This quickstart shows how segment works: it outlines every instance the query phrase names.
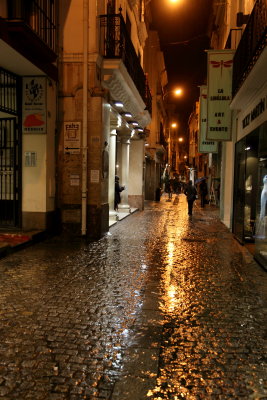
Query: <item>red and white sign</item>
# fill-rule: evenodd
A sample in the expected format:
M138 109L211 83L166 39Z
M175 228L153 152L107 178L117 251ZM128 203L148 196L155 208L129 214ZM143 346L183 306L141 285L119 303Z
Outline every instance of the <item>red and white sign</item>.
M33 76L29 77L23 77L23 95L22 118L22 130L24 134L30 133L31 134L42 134L46 133L46 78L44 77Z

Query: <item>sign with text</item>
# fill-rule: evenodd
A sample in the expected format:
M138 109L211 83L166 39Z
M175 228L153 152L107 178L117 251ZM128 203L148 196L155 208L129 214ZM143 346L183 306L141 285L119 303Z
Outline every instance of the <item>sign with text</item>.
M73 154L79 154L80 152L81 128L81 122L77 121L71 121L69 122L64 122L64 153Z
M22 129L24 134L45 134L47 129L46 118L46 77L31 76L33 77L23 77L23 93L22 116Z
M207 98L207 132L206 137L208 140L227 141L231 141L231 116L230 103L232 99L232 74L234 50L208 50L208 75Z
M201 153L217 153L218 151L218 141L216 141L210 140L206 138L207 126L207 86L200 86L200 95L199 102L200 106L199 115L199 134L198 151Z

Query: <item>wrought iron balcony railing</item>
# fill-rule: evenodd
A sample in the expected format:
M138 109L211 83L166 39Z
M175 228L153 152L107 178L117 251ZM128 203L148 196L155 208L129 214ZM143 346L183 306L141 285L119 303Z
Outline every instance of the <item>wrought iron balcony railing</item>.
M126 28L126 25L121 14L100 15L100 53L104 58L121 59L146 105L146 108L151 114L152 102L151 96L146 77L141 66L141 64Z
M21 22L25 24L30 27L47 46L55 52L56 50L56 19L55 0L7 0L7 16L6 20L11 22Z
M245 80L261 54L267 43L267 0L257 0L255 4L252 12L237 49L234 57L233 76L233 96L235 95Z

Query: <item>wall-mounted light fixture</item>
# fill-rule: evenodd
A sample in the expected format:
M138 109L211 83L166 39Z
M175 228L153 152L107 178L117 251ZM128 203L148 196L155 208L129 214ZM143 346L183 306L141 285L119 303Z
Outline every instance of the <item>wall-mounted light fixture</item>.
M130 112L126 112L121 115L127 118L132 118L133 117L131 113Z
M119 108L123 108L124 106L122 102L120 101L114 101L114 106Z

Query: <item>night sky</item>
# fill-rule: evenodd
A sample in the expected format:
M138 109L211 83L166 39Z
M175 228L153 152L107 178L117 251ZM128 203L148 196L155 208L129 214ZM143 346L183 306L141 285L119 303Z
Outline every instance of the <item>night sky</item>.
M206 73L207 56L205 50L209 49L209 44L208 29L212 13L212 0L180 0L180 4L173 4L168 0L151 0L153 13L153 28L157 30L159 34L161 43L161 48L164 54L169 83L168 90L178 86L184 87L184 94L182 98L175 100L177 104L177 119L185 125L193 108L195 102L199 96L199 90L198 86L205 83Z

